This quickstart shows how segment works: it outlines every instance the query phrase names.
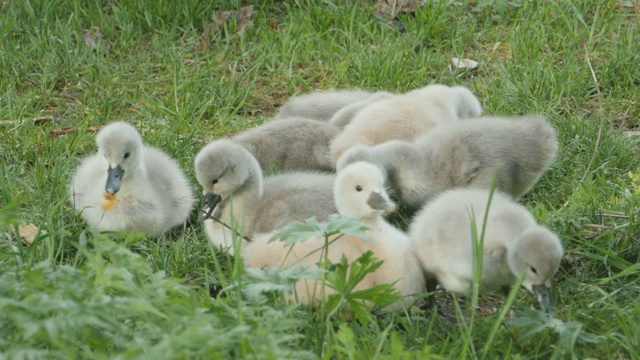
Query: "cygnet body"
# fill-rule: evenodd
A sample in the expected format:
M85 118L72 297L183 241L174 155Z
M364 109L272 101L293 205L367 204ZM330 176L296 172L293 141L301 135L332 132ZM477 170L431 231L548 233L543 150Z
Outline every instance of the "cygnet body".
M331 144L331 155L334 161L338 160L342 154L355 145L366 145L371 146L394 140L413 141L418 137L427 133L438 125L454 122L460 119L479 116L481 112L480 103L470 91L464 87L450 87L443 85L431 85L403 94L393 95L379 100L362 108Z
M331 172L335 171L335 165L329 154L329 147L331 142L339 132L339 128L331 123L300 117L293 117L269 122L241 133L231 139L243 146L256 157L262 169L266 170L272 168L284 171L314 171Z
M333 263L339 263L343 254L350 263L368 251L372 251L375 257L384 262L380 268L366 276L353 291L365 289L382 284L393 284L394 288L404 297L404 301L393 304L392 308L397 310L415 301L413 295L424 291L424 280L422 271L412 251L411 242L405 234L386 222L382 213L395 210L395 205L388 197L383 185L384 177L377 167L371 164L361 162L349 166L338 173L334 186L335 202L340 214L357 218L372 228L364 233L376 242L370 242L354 236L334 236L330 239L326 254L328 260ZM267 243L274 233L260 235L244 249L244 265L248 268L284 268L297 264L304 266L315 267L317 263L322 261L322 252L317 250L325 245L325 238L312 238L289 247L278 241ZM334 291L326 287L322 298L320 281L312 280L299 280L295 286L295 295L300 302L308 304L324 300Z
M196 178L203 189L204 196L202 212L208 214L204 222L206 234L214 247L229 248L230 254L234 254L235 250L233 239L239 239L239 234L250 238L256 233L262 233L274 230L296 221L301 221L313 216L323 219L336 212L332 194L334 175L294 172L265 178L257 161L245 148L231 140L224 139L211 142L199 152L195 159ZM214 221L210 216L219 221ZM233 229L227 228L225 224Z
M559 267L563 252L561 243L556 235L544 227L538 225L529 211L523 206L514 202L509 196L496 191L493 195L484 232L481 284L483 288L488 289L513 285L520 275L524 275L523 286L536 294L543 309L548 310L552 304L550 291L553 278ZM433 278L445 289L460 295L470 295L474 277L471 229L471 216L473 212L479 239L489 198L489 189L455 189L443 193L423 208L415 217L411 224L409 234L416 253L425 272L429 290L435 290Z
M97 136L98 153L83 160L70 184L70 201L80 213L88 225L100 231L141 232L155 237L170 228L184 223L193 208L194 198L188 182L177 162L158 149L144 145L138 131L132 126L124 122L115 122L104 127Z
M438 193L452 188L471 187L490 188L495 169L498 169L496 188L517 198L529 190L553 161L559 147L555 131L541 116L526 116L517 118L502 118L484 117L474 121L456 122L440 126L414 142L392 141L374 147L358 146L347 152L339 161L337 165L338 170L352 162L367 161L374 163L386 171L389 184L403 202L414 207L420 207Z
M366 99L373 94L367 91L354 89L352 90L343 90L317 91L302 95L295 96L288 100L281 108L276 117L282 119L293 117L304 117L321 121L327 121L339 110L348 105Z

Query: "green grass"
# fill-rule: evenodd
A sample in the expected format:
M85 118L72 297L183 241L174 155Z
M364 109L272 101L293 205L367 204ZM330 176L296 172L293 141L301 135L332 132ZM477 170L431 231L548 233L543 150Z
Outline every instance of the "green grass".
M240 1L151 1L7 0L0 3L0 121L0 150L0 306L0 358L338 358L580 358L640 358L640 276L639 185L627 173L640 173L639 141L624 134L640 126L639 16L633 8L617 6L618 1L430 1L413 16L400 15L407 32L401 33L374 13L368 1L256 1L251 26L241 38L232 32L213 34L210 21L216 10L238 9ZM527 328L499 325L505 314L483 314L451 326L432 314L414 310L407 316L380 316L364 325L295 306L273 305L263 297L245 297L230 289L227 296L213 301L200 285L214 281L242 285L243 277L228 257L212 252L195 218L177 235L156 241L134 235L117 237L114 241L89 232L67 201L66 185L80 158L95 151L94 135L83 130L121 118L141 128L145 141L165 150L180 162L198 192L191 162L204 142L263 123L289 96L319 89L359 87L375 90L406 91L430 83L467 85L481 99L487 115L543 113L558 130L561 145L557 161L521 202L563 239L567 254L553 291L559 320L579 323L581 332L596 335L598 343L572 343L551 328L526 335ZM33 223L42 230L35 242L28 247L8 231L8 223ZM476 71L449 69L451 57L472 57L481 63ZM97 25L104 38L94 50L82 42L83 31ZM536 306L535 298L521 290L512 302L521 306ZM69 127L79 130L73 133L52 138L49 131ZM601 121L603 126L600 142L595 139ZM408 217L396 216L404 226ZM588 59L598 82L593 81ZM32 121L49 116L52 121Z

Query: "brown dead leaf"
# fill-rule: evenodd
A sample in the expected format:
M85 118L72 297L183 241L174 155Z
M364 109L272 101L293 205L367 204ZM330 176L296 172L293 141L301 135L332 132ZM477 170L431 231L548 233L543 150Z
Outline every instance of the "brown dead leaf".
M85 30L83 34L83 42L92 49L98 48L100 44L103 40L103 35L99 27L94 26Z
M208 37L204 35L200 37L200 44L198 48L197 46L196 53L198 53L200 55L204 55L207 53L208 49L209 41L210 41Z
M39 228L33 224L29 224L25 225L18 225L18 232L20 237L25 243L30 244L34 241L39 231ZM12 234L16 233L14 225L10 229Z
M235 20L236 28L236 32L238 35L242 35L248 27L252 24L250 19L252 15L253 11L253 4L248 6L242 7L236 11L218 11L214 14L212 26L214 34L220 32L224 29L226 24L227 29Z

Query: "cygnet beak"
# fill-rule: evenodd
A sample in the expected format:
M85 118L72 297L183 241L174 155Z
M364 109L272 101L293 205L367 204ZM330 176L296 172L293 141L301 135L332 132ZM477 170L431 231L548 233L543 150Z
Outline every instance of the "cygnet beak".
M105 186L105 190L108 194L113 195L117 193L120 189L123 176L125 172L119 164L113 169L110 165L108 169L108 174L107 181Z
M367 202L370 207L375 210L381 210L388 213L395 211L396 207L395 204L386 197L382 196L380 192L372 192Z
M207 193L204 197L202 201L201 207L200 220L206 220L210 218L216 206L220 203L221 199L221 195L211 193Z
M538 285L533 285L532 290L537 297L542 309L545 313L549 313L549 312L553 305L551 295L551 288L543 284Z

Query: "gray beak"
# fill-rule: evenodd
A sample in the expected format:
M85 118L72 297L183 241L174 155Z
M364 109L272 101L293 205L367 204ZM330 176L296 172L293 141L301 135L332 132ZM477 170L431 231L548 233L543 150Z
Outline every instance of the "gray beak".
M388 199L384 197L378 192L372 192L367 202L370 207L375 210L382 210L386 212L391 212L395 210L395 204Z
M537 297L543 311L548 314L553 305L551 295L551 288L544 285L543 283L539 285L532 285L532 289L534 293Z
M108 194L113 195L117 193L120 189L123 176L125 172L119 164L113 169L110 165L108 169L108 174L107 181L105 186L105 190Z
M221 199L221 195L211 193L207 193L202 200L200 218L202 220L206 220L210 218L216 206L220 203Z

